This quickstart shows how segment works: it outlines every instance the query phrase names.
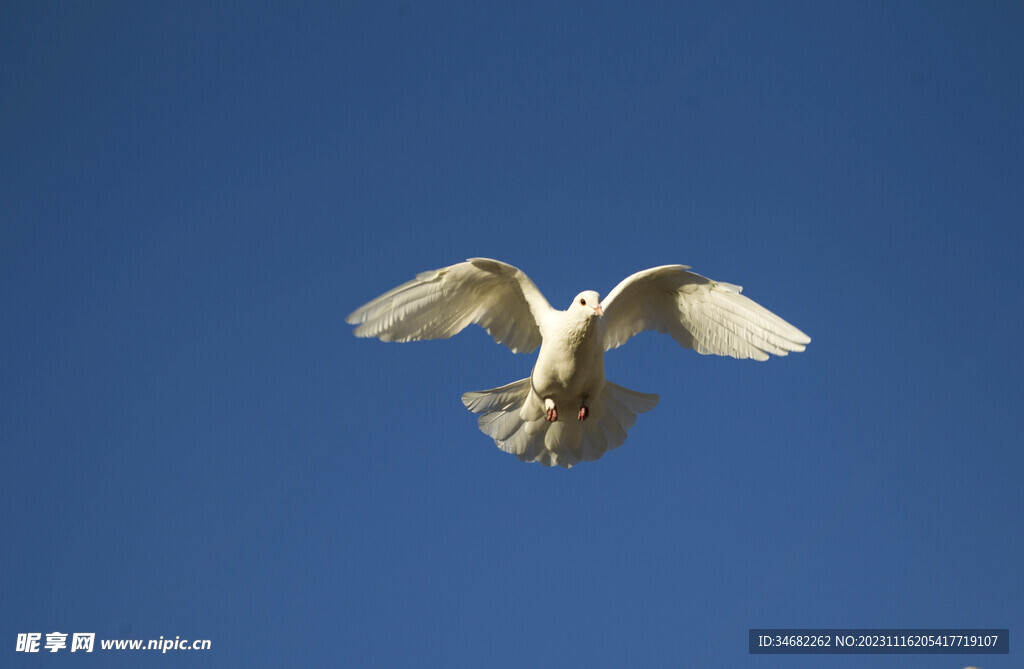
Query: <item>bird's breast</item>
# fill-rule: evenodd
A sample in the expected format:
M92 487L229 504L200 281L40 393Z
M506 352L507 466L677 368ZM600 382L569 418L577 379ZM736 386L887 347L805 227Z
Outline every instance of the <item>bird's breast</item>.
M532 376L534 389L541 397L567 397L591 396L599 392L604 382L603 349L600 329L595 321L591 320L582 324L560 324L546 332Z

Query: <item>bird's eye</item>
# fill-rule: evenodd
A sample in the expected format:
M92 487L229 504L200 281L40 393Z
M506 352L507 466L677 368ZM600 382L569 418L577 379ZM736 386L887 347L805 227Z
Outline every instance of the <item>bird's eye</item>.
M583 298L580 299L580 304L585 306L586 304L586 300Z

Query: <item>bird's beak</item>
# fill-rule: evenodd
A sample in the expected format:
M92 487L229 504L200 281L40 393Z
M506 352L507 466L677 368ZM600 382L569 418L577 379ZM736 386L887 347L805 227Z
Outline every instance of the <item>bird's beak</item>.
M602 316L603 318L604 313L603 309L601 305L597 305L599 306L594 307L594 311L596 312L598 316Z

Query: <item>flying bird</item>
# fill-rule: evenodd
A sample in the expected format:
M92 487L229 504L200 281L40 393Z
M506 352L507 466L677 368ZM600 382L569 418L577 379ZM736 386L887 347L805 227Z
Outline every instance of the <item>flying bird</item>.
M791 324L741 294L742 287L701 277L682 265L667 265L640 271L620 282L604 300L592 289L579 293L565 311L554 309L526 274L512 265L486 258L472 258L465 262L423 273L362 306L347 317L357 336L399 342L448 338L474 323L484 328L494 340L519 354L541 349L529 377L495 389L465 393L461 400L469 410L479 415L478 426L502 450L516 455L522 461L567 467L594 460L623 443L638 414L654 408L659 396L626 389L605 379L604 352L619 347L641 331L654 330L671 335L681 346L702 353L761 360L803 351L811 339Z

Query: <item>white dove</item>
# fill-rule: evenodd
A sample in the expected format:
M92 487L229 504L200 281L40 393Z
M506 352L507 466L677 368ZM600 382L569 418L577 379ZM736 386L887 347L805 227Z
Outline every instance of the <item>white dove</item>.
M566 311L553 309L531 280L520 269L494 259L472 258L465 262L424 273L362 306L347 317L357 337L376 337L384 341L410 341L449 338L474 322L515 353L541 349L530 377L492 390L465 393L461 399L469 410L480 415L478 425L500 448L524 461L567 467L596 459L622 444L637 415L655 407L659 396L630 390L605 380L604 354L643 330L654 330L669 334L681 345L701 353L762 360L804 350L811 339L795 327L743 295L739 286L711 280L688 271L687 265L667 265L640 271L620 282L602 303L597 291L580 292Z

